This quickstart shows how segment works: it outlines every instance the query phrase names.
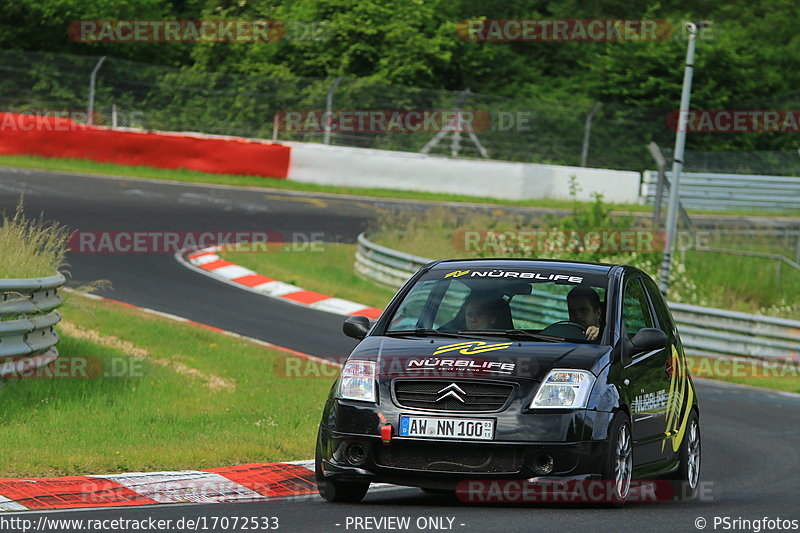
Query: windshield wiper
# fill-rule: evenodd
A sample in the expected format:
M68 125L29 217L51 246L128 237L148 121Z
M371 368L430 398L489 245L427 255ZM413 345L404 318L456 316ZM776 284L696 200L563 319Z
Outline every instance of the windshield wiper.
M398 335L431 336L459 337L463 336L458 333L442 331L428 328L415 328L417 329L399 330L394 330L385 332L385 335L389 336Z
M498 336L517 337L521 336L537 340L541 340L549 342L565 342L567 338L539 334L519 329L511 329L507 330L459 330L459 334L493 335Z

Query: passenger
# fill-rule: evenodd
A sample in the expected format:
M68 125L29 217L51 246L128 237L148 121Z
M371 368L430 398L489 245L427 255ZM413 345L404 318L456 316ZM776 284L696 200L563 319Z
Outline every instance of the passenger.
M598 294L594 289L584 286L576 286L567 294L567 303L569 316L569 320L585 327L585 335L587 340L596 340L599 336L602 317L602 308Z

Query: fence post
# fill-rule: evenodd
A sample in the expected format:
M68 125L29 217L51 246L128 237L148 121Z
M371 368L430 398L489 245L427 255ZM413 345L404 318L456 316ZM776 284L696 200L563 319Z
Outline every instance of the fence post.
M660 225L661 213L661 207L663 199L663 194L665 177L666 161L658 145L654 142L649 142L648 148L658 167L658 175L652 222L653 227L657 229Z
M95 93L96 75L99 69L105 60L107 56L101 56L91 73L90 78L89 97L87 111L87 123L91 126L93 123L93 117Z
M593 107L589 114L587 116L585 122L582 151L581 156L581 166L586 167L588 155L590 136L593 117L603 104L598 102Z
M670 279L672 250L677 228L677 220L679 215L680 199L679 193L680 177L683 165L687 121L689 109L692 81L697 29L694 24L690 23L686 26L689 33L679 116L678 127L673 155L672 182L670 186L670 200L667 218L665 248L662 258L659 280L661 292L666 296Z
M337 77L327 94L326 101L326 114L325 121L324 144L330 144L333 101L334 93L339 84L341 77Z
M797 241L795 255L795 261L796 263L800 263L800 229L797 234Z

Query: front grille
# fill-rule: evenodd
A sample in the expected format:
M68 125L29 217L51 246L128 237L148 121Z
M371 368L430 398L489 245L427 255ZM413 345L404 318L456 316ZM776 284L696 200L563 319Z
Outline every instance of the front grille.
M404 407L442 411L498 411L505 405L514 388L512 384L476 381L426 380L397 380L395 384L395 397L398 404Z
M449 443L444 444L440 441L435 443L405 442L394 440L391 446L382 446L376 449L376 463L382 466L418 470L467 473L471 472L504 473L517 472L522 468L524 451L519 447L507 447L485 444L477 445Z

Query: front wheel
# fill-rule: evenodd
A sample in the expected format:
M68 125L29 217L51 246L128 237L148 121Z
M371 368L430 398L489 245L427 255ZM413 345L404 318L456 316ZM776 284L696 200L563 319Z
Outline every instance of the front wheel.
M694 410L692 410L687 421L686 432L680 447L679 456L680 463L678 469L670 475L669 479L673 482L675 497L679 500L692 500L697 496L700 473L701 441L698 416Z
M323 499L330 502L349 502L353 503L361 501L366 494L369 488L369 482L349 482L326 479L322 470L322 461L320 444L320 440L318 435L316 448L315 461L315 477L318 492Z
M614 417L609 432L609 450L604 471L604 478L611 483L610 486L609 503L619 506L623 504L627 498L630 490L633 467L632 454L632 447L631 426L629 418L625 412L620 411Z

